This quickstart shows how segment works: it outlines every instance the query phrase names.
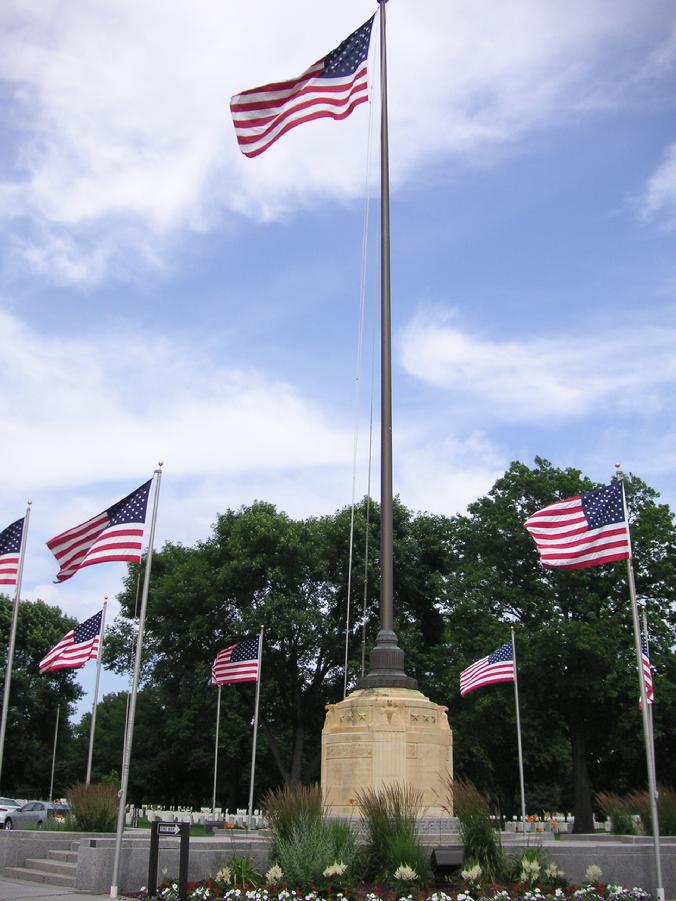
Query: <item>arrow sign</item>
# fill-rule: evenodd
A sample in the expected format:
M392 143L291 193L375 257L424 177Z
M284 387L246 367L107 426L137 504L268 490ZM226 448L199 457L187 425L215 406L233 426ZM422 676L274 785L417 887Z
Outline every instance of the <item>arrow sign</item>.
M157 824L157 828L158 834L163 835L179 835L181 831L180 826L175 823L165 823L161 822Z

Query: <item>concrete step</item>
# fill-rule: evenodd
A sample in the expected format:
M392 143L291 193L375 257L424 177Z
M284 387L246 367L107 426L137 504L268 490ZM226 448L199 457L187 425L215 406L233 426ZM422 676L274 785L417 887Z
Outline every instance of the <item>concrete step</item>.
M3 874L8 878L41 883L70 887L74 887L75 883L75 877L73 876L23 867L4 867Z
M40 859L25 859L23 868L27 869L64 875L75 877L77 867L75 863L42 858Z
M48 854L48 859L58 861L65 861L76 864L78 859L78 850L72 850L67 851L63 850L50 850L46 853Z

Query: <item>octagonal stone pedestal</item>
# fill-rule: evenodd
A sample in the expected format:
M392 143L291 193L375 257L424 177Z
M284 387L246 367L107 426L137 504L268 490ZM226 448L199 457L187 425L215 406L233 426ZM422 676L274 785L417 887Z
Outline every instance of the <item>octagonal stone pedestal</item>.
M422 800L425 816L449 816L448 781L453 776L452 735L447 716L447 708L433 703L419 691L400 688L373 688L355 691L339 703L328 706L322 737L321 783L326 803L331 814L337 816L351 816L354 812L354 799L359 790L379 787L396 782L409 785L422 792Z

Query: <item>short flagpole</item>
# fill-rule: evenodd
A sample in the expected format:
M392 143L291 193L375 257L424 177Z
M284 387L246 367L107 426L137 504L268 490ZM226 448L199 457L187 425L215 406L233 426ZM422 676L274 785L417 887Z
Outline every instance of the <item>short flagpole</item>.
M18 619L18 614L28 528L32 501L28 501L22 532L22 536L13 610L4 685L2 713L0 720L0 785L1 781L7 720L8 714L11 677Z
M521 803L522 819L522 827L524 835L526 830L526 816L525 793L523 764L522 741L521 736L520 715L518 689L517 667L515 643L515 631L512 625L511 632L513 661L514 671L514 685L516 716L517 731L519 768Z
M212 815L215 819L216 803L217 781L218 757L219 731L221 703L221 690L222 686L218 685L217 711L216 718L215 748L214 757L214 774L213 785L212 808Z
M257 739L259 706L261 677L262 671L262 651L263 645L264 627L261 627L259 638L258 665L258 675L256 689L255 703L254 726L251 769L250 786L248 812L249 826L252 826L255 770Z
M57 707L57 711L53 747L53 757L52 762L49 795L48 795L50 802L53 801L53 791L56 755L58 735L60 712L60 703Z
M647 696L643 669L640 626L633 568L633 559L623 475L616 464L618 478L621 484L624 515L627 531L629 554L627 558L627 573L632 613L640 689L641 707L648 778L655 858L656 876L656 895L659 901L665 901L665 892L662 875L656 779Z
M122 837L124 831L130 760L133 736L136 698L140 676L143 645L143 639L148 595L159 494L163 463L161 461L153 474L155 486L141 602L132 687L129 702L129 711L124 745L117 825L112 878L110 890L110 898L118 898L118 884Z
M105 632L105 622L107 602L107 597L105 597L103 605L100 631L99 654L98 652L94 697L92 708L90 731L90 737L86 777L86 784L89 785L91 780L91 775L96 718L98 699L100 676L102 661L104 636Z

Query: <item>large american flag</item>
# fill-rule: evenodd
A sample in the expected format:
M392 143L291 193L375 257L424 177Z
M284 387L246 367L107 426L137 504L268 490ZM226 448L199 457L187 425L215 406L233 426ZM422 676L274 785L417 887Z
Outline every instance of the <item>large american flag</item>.
M642 631L641 638L641 657L645 686L647 703L651 705L654 701L654 695L651 664L650 663L648 643L647 635ZM643 703L641 700L639 706Z
M343 120L360 104L368 101L367 60L373 21L373 16L335 49L312 65L299 77L283 82L267 84L232 96L230 106L237 139L241 150L247 157L254 157L263 152L289 130L305 122L324 117Z
M514 667L512 643L508 641L492 653L476 662L460 673L460 694L464 695L471 691L486 685L497 683L514 681Z
M102 616L102 611L99 612L67 633L49 652L41 661L39 665L40 674L66 668L81 667L88 659L97 659L100 646L100 636Z
M47 544L61 566L55 581L62 582L70 578L81 568L100 563L119 561L140 562L146 513L151 481L148 481L126 497L95 517L49 540Z
M23 531L25 519L22 518L8 526L0 535L0 586L16 586L17 580Z
M211 685L218 685L233 684L243 682L257 681L259 674L259 647L260 635L246 639L223 650L218 653L212 665L212 672Z
M630 543L628 526L625 519L621 483L615 482L610 485L550 505L532 515L525 523L525 527L534 539L543 565L552 568L583 568L624 559L630 557Z

